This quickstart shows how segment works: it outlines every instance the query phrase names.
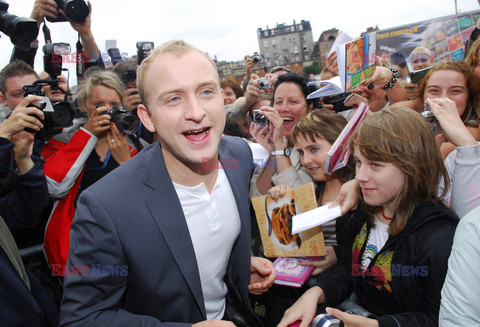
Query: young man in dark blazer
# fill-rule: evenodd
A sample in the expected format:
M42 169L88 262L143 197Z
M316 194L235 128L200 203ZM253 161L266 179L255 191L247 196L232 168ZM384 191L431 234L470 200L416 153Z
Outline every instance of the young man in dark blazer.
M133 158L82 193L71 229L69 258L65 278L65 288L61 311L61 326L231 326L261 326L248 304L248 291L258 294L267 290L275 278L275 273L270 261L250 256L250 223L248 191L253 156L247 144L240 138L222 137L225 120L225 113L216 65L205 53L182 41L170 41L156 49L142 63L137 73L138 88L143 104L139 106L138 113L145 127L159 134L159 142L146 148Z

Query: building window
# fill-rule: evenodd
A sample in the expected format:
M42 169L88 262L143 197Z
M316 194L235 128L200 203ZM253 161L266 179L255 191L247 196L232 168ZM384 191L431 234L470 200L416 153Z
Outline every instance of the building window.
M302 41L305 42L306 42L306 38L305 34L301 34Z
M310 60L310 56L309 55L305 55L305 59L306 61Z
M270 55L268 51L266 51L265 54L265 58L268 58L266 59L270 58Z
M300 53L299 52L298 46L295 46L294 49L293 53L294 52L296 54Z
M303 31L303 24L298 25L299 27L300 32L302 29Z
M266 40L264 40L264 48L268 48L268 41Z
M272 41L272 45L275 46L276 46L276 41L274 38Z
M293 42L296 43L297 41L296 40L296 36L293 36Z
M303 50L304 52L308 51L308 47L305 45L304 47L303 45Z
M282 41L285 41L286 39L286 37L284 36L282 36Z
M283 44L283 47L284 51L287 51L288 49L286 44Z
M265 31L264 32L264 37L268 37L268 30L267 30Z

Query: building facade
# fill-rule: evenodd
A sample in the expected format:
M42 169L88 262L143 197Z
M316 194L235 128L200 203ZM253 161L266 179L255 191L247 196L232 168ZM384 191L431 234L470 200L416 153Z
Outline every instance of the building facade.
M314 45L311 26L309 21L301 20L300 24L294 21L292 25L278 24L273 28L266 27L266 29L258 28L257 34L259 45L260 53L263 57L265 62L266 69L279 65L288 66L293 64L307 62L312 60L311 55L314 49Z
M338 35L338 29L332 27L332 29L324 31L320 36L316 44L312 53L312 59L318 62L321 69L327 66L326 65L327 56L334 42Z

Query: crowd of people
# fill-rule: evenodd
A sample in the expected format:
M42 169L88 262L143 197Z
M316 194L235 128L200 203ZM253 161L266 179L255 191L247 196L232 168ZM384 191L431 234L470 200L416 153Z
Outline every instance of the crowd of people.
M1 175L0 202L0 324L7 326L268 326L308 326L317 314L326 313L351 326L479 326L480 312L476 283L480 280L480 232L480 171L480 68L480 25L471 34L463 61L438 62L426 47L415 47L409 58L410 69L427 73L419 83L412 83L404 56L394 52L388 62L379 62L372 76L334 106L327 97L308 97L317 89L305 76L279 65L260 75L253 72L253 59L246 55L246 76L220 79L215 62L201 50L181 40L171 40L154 49L142 62L121 62L106 70L91 30L91 4L85 23L69 22L83 45L87 70L77 86L70 87L65 76L46 70L38 73L33 67L36 50L14 49L11 62L0 71L0 101L10 112L0 124ZM340 205L342 216L322 226L326 255L301 264L314 266L313 275L299 288L274 284L276 273L271 258L265 258L255 216L249 199L265 194L277 202L292 188L313 182L318 206ZM351 154L345 167L326 174L327 153L361 103L369 106L366 116L347 141ZM54 0L36 0L31 16L39 25L63 12ZM65 126L51 126L46 107L68 102L76 116ZM325 80L338 76L336 53L332 52L320 77ZM340 311L343 302L351 299L369 315ZM46 96L25 92L25 86L40 88ZM255 119L263 116L264 125Z

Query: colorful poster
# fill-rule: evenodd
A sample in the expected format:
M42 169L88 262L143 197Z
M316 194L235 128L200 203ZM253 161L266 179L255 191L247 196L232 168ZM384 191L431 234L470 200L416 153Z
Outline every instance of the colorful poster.
M399 52L403 54L409 63L410 52L417 46L424 46L432 50L435 62L443 61L447 59L462 60L459 56L464 50L465 42L469 37L480 16L480 10L476 10L455 15L447 16L384 30L377 31L377 55L381 57L388 58L392 52ZM447 44L447 39L451 40ZM456 54L451 55L452 51ZM462 49L462 51L457 50Z
M462 48L462 43L460 34L455 35L455 36L448 39L448 47L450 52L452 52L460 48Z

